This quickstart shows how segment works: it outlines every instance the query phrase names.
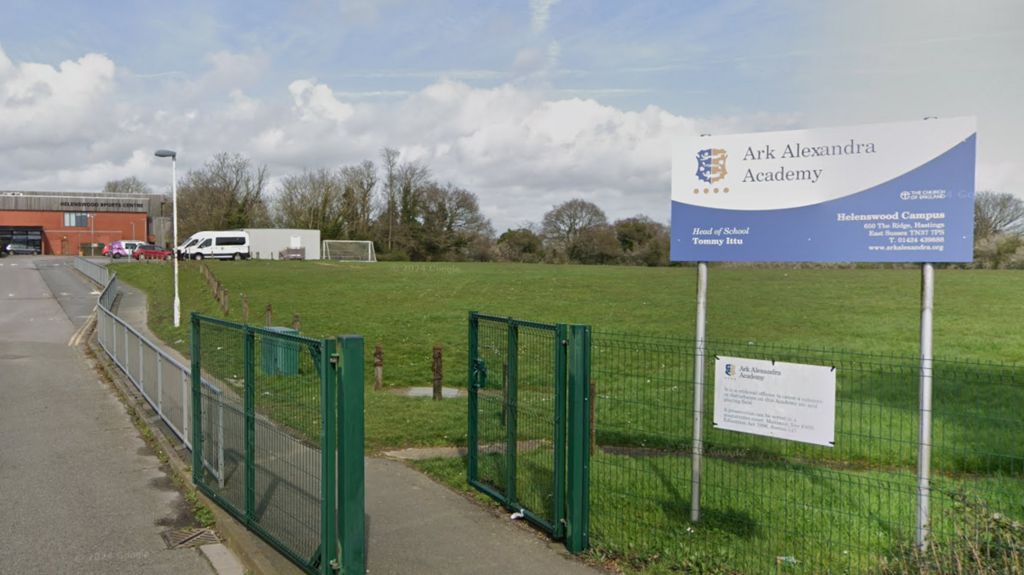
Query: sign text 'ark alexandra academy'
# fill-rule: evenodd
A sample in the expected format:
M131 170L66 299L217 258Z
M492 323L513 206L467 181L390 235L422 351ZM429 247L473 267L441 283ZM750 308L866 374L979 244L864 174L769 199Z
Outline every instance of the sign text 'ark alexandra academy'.
M972 260L976 130L974 118L953 118L889 124L692 138L678 142L673 152L671 260L679 261L938 262L963 262Z

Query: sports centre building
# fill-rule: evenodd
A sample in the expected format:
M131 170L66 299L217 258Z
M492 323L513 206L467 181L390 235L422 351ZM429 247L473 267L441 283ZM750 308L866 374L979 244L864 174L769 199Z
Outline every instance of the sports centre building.
M0 242L24 244L37 249L42 254L65 255L82 255L101 252L103 246L117 240L143 240L165 245L170 241L169 227L171 206L169 198L159 195L120 195L53 192L0 191Z

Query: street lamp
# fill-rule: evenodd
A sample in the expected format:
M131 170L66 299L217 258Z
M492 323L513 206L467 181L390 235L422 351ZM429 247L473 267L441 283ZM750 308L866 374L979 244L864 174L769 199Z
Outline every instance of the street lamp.
M172 224L173 244L172 249L174 253L173 263L174 287L173 314L173 324L175 328L180 326L179 272L179 264L177 255L178 238L177 227L178 223L177 212L176 179L176 152L172 150L161 149L155 152L155 156L161 158L170 157L172 161Z

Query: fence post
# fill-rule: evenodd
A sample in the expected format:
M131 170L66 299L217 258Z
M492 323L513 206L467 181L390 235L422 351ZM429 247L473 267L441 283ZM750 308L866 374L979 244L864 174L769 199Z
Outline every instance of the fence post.
M255 335L252 328L246 326L244 333L244 472L244 501L245 521L247 526L253 526L256 522L254 517L255 509L255 435L254 344Z
M320 572L325 575L333 574L337 561L338 540L337 536L338 520L336 501L337 492L338 430L337 392L340 380L337 376L339 357L336 353L336 343L333 339L322 340L322 351L318 368L320 377L321 441L320 449L321 459L320 487L321 491L320 530L321 539L320 546L321 553Z
M157 392L157 412L160 417L163 418L162 399L163 394L162 375L162 355L155 349L153 349L155 356L156 384Z
M553 497L553 536L560 539L565 537L568 518L566 507L566 470L567 434L574 432L571 428L567 430L566 410L568 387L568 357L570 346L568 325L558 324L555 328L555 345L554 386L555 395L554 404L553 457L554 461L553 478L555 487Z
M518 375L518 325L510 318L507 324L507 357L509 365L508 390L507 402L508 406L508 423L506 429L506 498L508 506L518 507L516 483L517 469L517 451L518 395L517 391Z
M192 411L191 415L192 423L192 465L193 485L202 485L203 462L202 457L202 432L200 419L201 407L201 370L200 366L201 348L200 344L201 338L200 322L198 316L193 312L191 316L191 384Z
M341 573L345 575L364 574L366 567L365 530L364 407L364 341L361 336L348 335L339 337L341 352L341 363L337 413L340 420L339 430L338 475L338 506L340 510L341 522L339 529L342 543L341 554Z
M380 391L383 387L383 357L382 344L378 342L375 346L374 355L374 391Z
M571 552L578 555L589 546L589 458L590 452L589 385L591 373L591 333L589 325L572 325L570 329L569 375L568 379L569 397L568 415L569 419L568 464L568 502L566 547Z
M478 440L477 431L478 405L478 389L476 383L475 367L478 356L478 335L479 321L475 312L470 311L468 319L468 345L467 388L469 393L468 402L467 433L467 445L468 449L467 464L468 483L476 482L478 475L478 462L477 458Z

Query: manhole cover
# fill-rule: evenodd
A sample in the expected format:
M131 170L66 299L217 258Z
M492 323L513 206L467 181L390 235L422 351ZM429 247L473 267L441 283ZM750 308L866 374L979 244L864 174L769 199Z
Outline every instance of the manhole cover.
M161 535L169 549L178 549L182 548L195 547L208 544L219 543L219 539L216 533L208 529L174 529L162 532Z

